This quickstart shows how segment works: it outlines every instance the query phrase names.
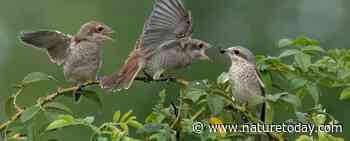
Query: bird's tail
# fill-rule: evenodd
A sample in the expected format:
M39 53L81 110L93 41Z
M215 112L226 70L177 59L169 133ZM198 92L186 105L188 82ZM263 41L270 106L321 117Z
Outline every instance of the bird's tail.
M102 89L103 88L114 90L128 89L130 87L138 73L143 67L141 57L137 50L134 50L129 56L129 57L125 63L122 67L120 71L108 76L102 77L101 82Z

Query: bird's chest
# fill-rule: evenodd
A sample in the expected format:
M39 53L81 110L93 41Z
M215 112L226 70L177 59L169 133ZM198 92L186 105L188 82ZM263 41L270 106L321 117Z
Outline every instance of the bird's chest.
M183 68L191 64L191 60L189 56L184 52L180 50L174 49L168 49L170 50L165 50L155 53L155 55L148 61L147 66L148 67L155 69L174 70Z
M254 80L255 76L255 67L249 64L243 63L239 63L232 65L230 69L230 77L232 81L238 81L235 83L243 83L248 82Z
M100 57L100 51L99 47L95 44L89 43L84 43L77 46L71 46L70 48L68 57L64 65L64 72L65 76L67 79L78 80L91 80L95 79L96 73L97 75L98 70L101 66L102 63Z
M68 56L67 64L84 65L91 64L95 65L100 63L100 50L98 46L97 45L95 46L92 44L81 44L83 45L76 46L72 46L70 49L69 58Z

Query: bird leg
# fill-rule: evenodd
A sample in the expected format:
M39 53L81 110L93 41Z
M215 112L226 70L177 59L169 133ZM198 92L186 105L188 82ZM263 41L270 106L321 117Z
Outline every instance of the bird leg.
M81 98L82 93L83 95L83 88L86 86L84 84L78 83L77 85L77 89L73 91L74 101L74 102L79 103L79 102Z
M145 76L146 77L136 77L135 80L142 81L146 83L148 83L152 81L153 81L153 80L152 76L147 73L143 70L143 72Z
M177 78L174 76L166 76L162 74L160 78L157 80L154 81L168 82L176 82Z

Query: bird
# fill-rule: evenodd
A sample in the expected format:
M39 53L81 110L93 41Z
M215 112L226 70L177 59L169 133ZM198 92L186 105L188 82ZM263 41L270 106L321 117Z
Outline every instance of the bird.
M89 21L81 26L79 31L73 36L54 30L26 31L20 32L19 38L25 45L34 48L45 49L48 55L51 62L59 66L63 66L63 70L64 76L66 80L74 82L79 88L75 93L75 99L77 102L80 98L81 93L79 92L84 86L83 84L90 81L97 81L97 74L102 64L101 53L101 49L105 40L113 40L109 35L114 32L110 27L103 23L98 21Z
M248 49L244 47L240 46L236 46L225 49L221 49L219 53L225 54L230 57L231 63L231 67L229 68L228 75L231 83L232 95L232 99L238 103L244 105L248 105L248 108L252 110L255 114L256 118L260 119L263 122L265 122L265 118L266 104L264 100L265 94L265 86L257 70L254 54ZM242 141L261 140L266 140L266 137L260 136L254 137L247 137L244 139L237 139ZM258 103L256 99L260 100Z
M236 47L232 47L225 49L221 49L219 53L225 54L230 57L231 62L231 66L229 69L228 73L231 84L232 92L232 96L234 100L241 104L248 104L254 100L254 99L258 98L264 98L265 94L265 86L257 70L254 54L248 49L244 47L238 46L234 46ZM251 105L255 108L257 118L261 119L261 121L265 121L265 104L263 99L261 101L252 103L257 105Z
M206 49L211 48L210 44L202 40L192 38L193 25L192 20L191 13L185 9L184 5L181 0L155 0L154 6L150 16L146 21L144 25L143 31L136 43L133 50L121 68L119 72L118 71L102 78L101 83L102 88L109 89L113 91L117 90L128 89L132 84L134 80L138 75L140 71L148 78L151 80L160 80L170 78L163 75L164 72L171 70L175 70L187 67L187 66L191 65L194 60L211 60L206 54Z

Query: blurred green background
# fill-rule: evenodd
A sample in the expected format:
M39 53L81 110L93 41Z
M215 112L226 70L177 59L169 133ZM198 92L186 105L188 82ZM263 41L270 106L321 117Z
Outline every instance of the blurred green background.
M51 74L62 82L64 82L62 68L50 63L47 56L44 52L28 48L21 44L17 38L18 33L23 30L55 29L67 33L74 34L82 24L90 20L102 21L116 30L115 41L106 43L104 47L103 68L99 75L109 74L118 69L122 64L133 47L135 41L141 32L145 20L151 12L153 0L76 0L72 1L52 0L33 0L29 1L17 0L1 0L0 9L0 100L1 105L0 118L1 123L8 118L3 111L3 102L10 94L14 92L12 86L23 79L26 74L39 71ZM350 0L251 0L184 0L186 7L192 11L194 23L194 37L202 39L219 46L243 45L251 49L255 54L274 55L279 53L275 43L282 38L293 38L303 35L319 40L324 48L347 48L350 44L349 36L350 32ZM84 100L79 104L72 104L72 101L62 98L58 99L69 105L79 117L96 116L97 124L110 120L114 112L118 110L125 112L132 108L139 120L143 120L158 100L158 92L163 88L169 88L169 97L177 97L177 90L178 86L174 85L136 82L130 90L113 94L97 89L104 103L103 109L98 108L94 103ZM178 72L182 76L190 80L205 79L214 79L222 72L227 70L229 65L227 58L218 56L216 50L211 50L210 54L215 62L197 62L189 68ZM334 90L321 93L321 102L329 112L344 124L344 131L342 136L350 140L350 127L350 113L344 111L350 106L349 101L340 101L336 98L339 91ZM38 97L52 92L57 88L57 84L49 82L36 85L26 90L20 101L24 105L32 105ZM90 130L83 128L67 128L67 129L44 135L42 140L54 138L62 140L89 140ZM59 83L59 85L68 87L70 83ZM289 114L282 111L276 116ZM306 105L312 105L305 100Z

